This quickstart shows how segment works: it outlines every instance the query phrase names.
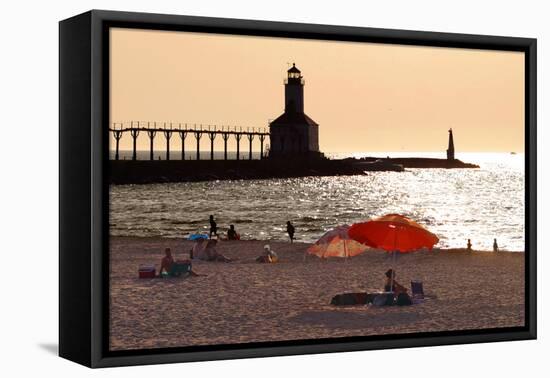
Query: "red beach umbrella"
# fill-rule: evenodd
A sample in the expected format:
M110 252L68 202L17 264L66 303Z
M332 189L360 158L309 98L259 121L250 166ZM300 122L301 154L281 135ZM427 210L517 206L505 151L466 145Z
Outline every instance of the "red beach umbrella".
M424 248L432 249L435 244L439 241L438 237L419 224L404 216L397 214L389 214L384 216L376 218L366 222L353 224L348 231L349 237L359 242L375 248L393 252L393 264L395 264L396 252L405 253L412 252L419 249ZM393 288L394 273L392 268L392 275L391 280Z
M423 248L427 248L431 250L435 244L439 241L438 237L419 224L404 216L397 214L390 214L364 222L354 224L348 229L348 234L350 238L374 248L381 249L388 251L396 251L402 253L408 253Z

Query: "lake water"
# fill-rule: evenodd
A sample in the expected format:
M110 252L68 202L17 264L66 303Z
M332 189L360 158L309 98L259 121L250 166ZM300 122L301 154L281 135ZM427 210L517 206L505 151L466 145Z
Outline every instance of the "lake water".
M392 213L401 213L421 223L441 238L438 247L465 247L466 239L471 238L474 249L491 250L494 237L502 250L523 251L525 240L524 155L503 153L463 153L455 156L462 161L479 164L481 169L408 169L404 172L371 172L364 176L318 177L260 180L215 181L208 182L110 186L110 211L111 235L183 237L190 233L209 231L208 216L213 213L220 229L225 230L232 223L243 238L286 240L286 221L290 220L295 225L297 240L311 242L317 240L324 232L338 225L364 221L372 217ZM332 154L332 157L357 156L409 156L442 157L441 153L391 153Z

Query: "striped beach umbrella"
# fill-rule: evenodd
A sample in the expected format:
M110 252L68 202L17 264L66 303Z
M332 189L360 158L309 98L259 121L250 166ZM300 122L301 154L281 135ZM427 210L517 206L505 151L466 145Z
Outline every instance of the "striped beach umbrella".
M307 253L310 254L315 255L321 258L338 257L348 258L359 254L365 251L369 247L357 241L350 238L348 234L349 226L344 224L343 226L339 226L327 232L315 243L307 249Z

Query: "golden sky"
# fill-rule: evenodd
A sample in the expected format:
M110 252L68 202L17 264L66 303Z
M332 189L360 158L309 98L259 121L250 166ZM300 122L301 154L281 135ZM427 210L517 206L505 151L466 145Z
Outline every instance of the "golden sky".
M305 79L305 112L319 124L320 149L325 152L395 151L444 151L447 146L447 130L453 127L456 152L524 151L524 53L363 43L341 42L124 29L111 29L111 122L144 121L201 123L207 125L238 125L244 127L264 127L284 111L284 80L289 63L295 62ZM139 138L138 149L149 149L149 139L144 135ZM131 149L131 138L127 135L121 139L120 149ZM164 149L164 138L159 135L155 140L155 149ZM200 145L206 151L209 147L208 138L204 137ZM217 137L215 150L222 150L222 139ZM188 138L188 150L194 149L195 139ZM171 143L178 149L180 137L174 136ZM242 139L241 150L247 152L248 142Z

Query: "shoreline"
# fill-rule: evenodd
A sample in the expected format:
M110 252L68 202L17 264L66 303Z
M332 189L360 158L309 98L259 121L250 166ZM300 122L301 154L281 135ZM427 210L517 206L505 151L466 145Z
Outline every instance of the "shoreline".
M524 282L525 254L509 252L468 252L457 249L425 251L400 255L394 265L388 253L375 249L349 259L307 257L304 262L304 253L309 244L258 240L228 241L219 243L218 252L236 260L230 263L193 261L193 270L202 276L180 279L138 279L139 264L155 264L158 270L165 246L170 247L177 258L185 258L194 243L183 239L155 237L110 237L110 349L118 350L327 338L480 329L523 326L525 321ZM382 289L384 272L392 265L396 271L398 281L407 286L411 280L422 280L427 300L418 305L385 307L357 306L337 307L329 304L334 295L349 292L372 292ZM279 256L281 262L274 264L259 264L254 261L267 242Z
M124 240L129 241L136 240L161 242L164 241L178 241L186 243L194 243L183 237L157 236L145 236L123 235L110 235L109 240ZM440 252L463 253L497 253L495 254L504 253L524 253L524 251L514 250L500 250L497 252L490 250L481 250L473 249L468 252L466 248L450 247L446 247L442 248L433 248L432 252L436 253ZM288 240L272 239L243 239L236 241L229 241L230 243L239 242L255 242L267 244L275 243L290 244ZM311 242L295 241L293 245L304 245L309 246L315 243ZM431 252L426 250L424 251L412 252L415 253L427 253ZM384 251L375 249L371 249L372 251L381 252L386 252ZM229 242L226 240L219 240L222 242Z

